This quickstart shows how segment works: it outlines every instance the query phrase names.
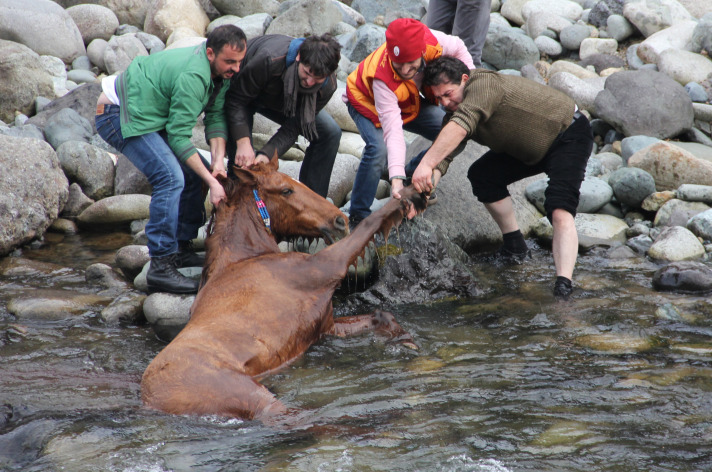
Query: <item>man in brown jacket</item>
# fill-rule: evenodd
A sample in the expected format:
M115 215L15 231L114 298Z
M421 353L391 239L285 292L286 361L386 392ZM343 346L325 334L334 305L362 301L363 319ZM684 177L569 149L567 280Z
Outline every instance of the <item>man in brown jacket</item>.
M507 260L521 264L529 253L515 217L512 200L506 186L514 182L543 172L550 178L545 194L545 212L553 227L553 254L557 277L554 287L554 296L567 299L572 291L572 277L578 250L578 239L574 221L579 199L579 191L593 144L591 125L571 98L554 89L521 77L506 75L483 69L470 70L458 59L444 56L429 64L425 70L424 84L431 86L435 97L447 111L446 123L430 149L424 156L413 175L413 183L418 191L431 191L433 187L431 179L432 169L443 159L449 155L467 138L491 148L469 168L468 175L474 194L484 205L502 231L504 243L498 254Z

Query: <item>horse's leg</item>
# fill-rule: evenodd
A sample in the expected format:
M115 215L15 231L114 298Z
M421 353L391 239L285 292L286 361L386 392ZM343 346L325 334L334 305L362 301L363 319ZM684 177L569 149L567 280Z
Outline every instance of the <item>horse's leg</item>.
M400 326L392 313L380 310L376 310L373 314L368 314L334 318L334 324L331 330L327 334L335 335L342 337L359 334L368 331L372 331L387 336L392 340L417 351L418 347L411 335Z
M159 375L151 375L148 370L142 381L142 400L146 406L173 414L204 415L216 415L234 417L245 419L257 419L267 424L273 423L275 418L286 413L287 409L268 389L256 381L250 376L228 368L212 368L204 364L195 364L190 368L152 370Z

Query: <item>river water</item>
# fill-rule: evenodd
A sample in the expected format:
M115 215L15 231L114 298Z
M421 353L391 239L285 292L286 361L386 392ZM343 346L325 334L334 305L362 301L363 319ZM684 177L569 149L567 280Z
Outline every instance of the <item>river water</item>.
M6 310L11 298L43 288L95 292L84 280L83 269L93 262L112 263L116 249L131 242L127 234L48 235L45 243L11 256L22 258L24 270L6 271L0 278L0 470L45 471L368 471L712 471L712 308L707 297L657 293L651 289L651 277L658 266L643 259L610 259L602 249L580 256L575 278L579 288L572 300L557 303L550 294L553 265L550 251L534 246L533 259L525 266L501 267L488 263L485 256L474 256L473 267L486 291L477 299L395 307L394 313L422 348L417 353L370 335L344 339L325 338L292 364L262 382L312 426L281 431L257 423L217 418L171 416L141 408L139 383L143 370L163 345L148 326L107 326L98 315L102 307L50 321L17 319ZM35 270L36 261L55 264Z

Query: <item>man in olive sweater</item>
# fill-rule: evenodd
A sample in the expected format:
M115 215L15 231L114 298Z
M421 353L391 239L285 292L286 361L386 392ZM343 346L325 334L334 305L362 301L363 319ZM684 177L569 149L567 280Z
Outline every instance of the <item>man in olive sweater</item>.
M299 180L321 196L327 197L331 174L342 134L339 125L324 109L337 88L336 71L340 58L340 44L329 34L304 38L294 38L283 35L267 35L251 39L247 44L247 48L240 72L232 78L226 97L226 111L230 137L227 148L230 171L233 163L246 168L259 161L266 162L276 152L280 157L294 144L300 134L309 141L300 170ZM265 145L255 152L252 141L253 116L257 112L280 124L280 128Z
M491 148L470 167L468 175L474 194L484 205L502 231L504 243L498 254L513 262L522 263L529 252L516 220L507 184L544 172L550 179L544 196L546 215L553 226L553 254L557 277L554 287L554 296L567 299L572 291L572 277L578 250L578 239L574 221L579 199L579 191L593 144L591 125L571 98L554 89L521 77L506 75L483 69L469 70L458 58L442 57L426 66L424 83L432 87L434 95L447 111L446 123L430 149L425 155L413 175L413 184L418 191L430 192L433 187L431 179L432 169L468 138Z
M198 288L198 281L183 276L177 268L202 265L204 261L192 249L191 244L205 220L203 182L209 187L211 202L217 206L226 196L215 176L225 173L224 163L227 129L223 106L227 84L222 84L235 74L245 53L246 39L244 32L232 24L216 28L208 37L207 42L195 47L167 50L148 56L136 57L122 75L106 77L102 82L102 93L97 103L96 126L101 137L123 154L145 175L152 186L149 220L145 228L151 260L147 276L148 290L175 293L196 293ZM192 131L199 116L203 111L206 137L210 145L212 166L208 166L191 142Z

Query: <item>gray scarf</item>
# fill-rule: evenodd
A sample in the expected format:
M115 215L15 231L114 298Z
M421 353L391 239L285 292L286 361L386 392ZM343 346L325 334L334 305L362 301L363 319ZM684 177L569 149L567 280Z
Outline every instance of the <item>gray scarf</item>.
M306 89L301 86L298 74L298 69L299 61L294 61L286 70L284 76L284 105L283 112L286 117L291 118L297 116L297 108L299 104L300 106L298 119L301 126L301 134L311 142L318 137L315 121L317 93L323 84L317 84L310 88Z

